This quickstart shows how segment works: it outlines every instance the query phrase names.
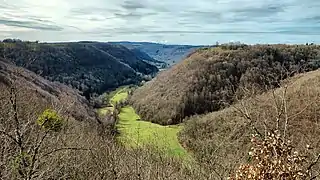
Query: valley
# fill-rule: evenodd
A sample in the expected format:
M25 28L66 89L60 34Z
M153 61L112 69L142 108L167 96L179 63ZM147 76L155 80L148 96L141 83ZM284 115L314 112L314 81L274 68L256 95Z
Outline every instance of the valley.
M184 157L188 156L186 151L180 144L178 140L178 132L182 130L182 125L178 125L164 126L157 124L145 121L140 119L139 115L136 114L132 106L125 106L120 109L119 115L119 119L116 126L120 134L117 139L126 146L129 147L134 147L141 146L139 147L148 146L152 146L157 150L167 155L177 157ZM114 107L116 103L126 100L128 95L128 91L127 87L117 89L114 93L110 93L115 95L110 99L110 104ZM107 113L113 111L113 108L108 107L98 110L103 113Z
M21 42L0 42L0 95L1 99L0 134L0 179L133 179L204 179L238 179L240 172L246 178L258 173L268 179L258 168L277 171L281 169L291 179L297 176L312 177L320 172L319 122L320 112L320 45L261 45L227 44L211 47L199 47L183 51L179 56L185 58L167 66L153 54L149 55L135 43L132 48L116 43L87 42L53 43ZM244 171L243 167L254 168L254 172ZM165 50L163 57L169 56ZM177 57L172 57L167 63ZM8 166L11 162L15 166Z
M30 0L0 0L0 102L0 180L320 180L320 0L283 0L196 0L54 0L50 1Z
M195 50L199 48L206 47L206 46L197 45L199 46L190 45L169 45L157 43L143 42L127 42L123 41L125 42L111 42L109 43L115 44L119 44L124 46L132 50L137 50L143 52L154 59L158 61L166 63L165 66L171 66L177 63L178 63L185 58L191 53L195 51Z

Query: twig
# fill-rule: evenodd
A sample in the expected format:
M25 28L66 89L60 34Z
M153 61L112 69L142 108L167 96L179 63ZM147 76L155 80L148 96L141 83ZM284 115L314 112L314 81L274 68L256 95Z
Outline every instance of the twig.
M17 137L15 138L20 149L20 153L24 152L23 151L23 147L22 136L20 133L20 124L17 113L16 95L15 88L13 87L11 87L11 91L10 100L13 110L14 115L14 119L16 128L15 130L16 134Z
M286 137L288 123L289 117L288 119L287 104L286 98L287 88L289 87L285 86L285 88L282 99L283 99L283 104L284 110L285 120L284 135L284 140Z
M272 92L274 100L276 106L277 116L278 114L277 119L277 123L276 130L279 130L280 123L280 119L283 113L283 103L280 103L280 106L277 100L277 99L274 89Z
M0 133L4 134L6 136L12 140L16 143L19 144L17 140L11 135L2 130L0 130Z
M314 176L311 178L309 179L311 180L316 179L320 174L319 172L318 174Z
M307 169L308 171L315 165L319 162L320 158L320 154L319 153L315 161L312 162Z
M46 132L43 136L34 150L34 153L33 154L31 163L29 172L28 175L29 173L28 179L32 179L32 175L35 173L33 173L34 169L34 166L37 160L37 158L36 158L39 152L39 150L42 144L47 136L49 132L50 131L46 131Z
M64 147L66 148L61 148L53 150L43 155L41 158L49 155L56 152L64 150L78 150L81 151L79 150L88 151L90 150L91 152L91 149L81 148L70 148Z
M309 104L305 107L299 112L287 118L290 118L288 119L293 118L299 115L305 111L309 106L310 108L311 103Z

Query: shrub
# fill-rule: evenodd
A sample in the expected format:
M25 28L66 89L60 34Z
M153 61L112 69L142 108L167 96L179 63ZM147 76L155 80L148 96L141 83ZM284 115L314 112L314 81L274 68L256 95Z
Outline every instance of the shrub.
M286 141L281 134L277 133L268 133L264 140L254 135L251 141L253 145L249 153L251 160L250 164L241 165L234 175L233 175L228 179L237 180L247 180L270 179L305 179L309 176L308 172L311 166L307 166L308 162L306 156L296 151L294 151L294 147L292 146L290 141Z
M45 130L50 131L59 132L61 129L63 125L63 119L55 110L51 109L46 109L39 117L37 120L37 124L44 128Z

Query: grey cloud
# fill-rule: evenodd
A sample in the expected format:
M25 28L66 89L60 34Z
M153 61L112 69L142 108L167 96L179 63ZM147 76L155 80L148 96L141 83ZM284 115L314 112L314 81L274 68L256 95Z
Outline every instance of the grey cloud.
M130 19L140 19L142 17L150 16L158 14L154 12L128 12L123 13L119 12L120 13L115 13L113 14L117 17L115 18Z
M135 3L128 3L126 0L127 4L123 5L121 5L121 7L125 7L125 10L120 9L104 8L91 7L83 8L71 9L69 17L81 19L83 15L94 14L98 14L104 16L104 19L91 18L87 20L96 21L103 21L109 19L115 19L117 18L122 19L126 19L130 20L135 19L141 19L139 18L158 14L155 12L145 12L139 11L137 10L145 6L140 6L139 3L133 4ZM110 14L114 14L111 17Z
M101 21L101 19L97 18L89 18L90 21Z
M17 8L17 6L12 4L10 4L7 2L3 1L0 5L0 8L5 9L12 9Z
M275 21L279 21L278 13L284 12L286 5L274 4L268 4L263 6L257 7L245 7L231 10L230 12L225 12L233 15L227 18L223 17L222 22L233 23L243 22L247 22L252 21L250 22L267 23L271 23Z
M180 13L181 20L180 18L179 24L184 25L190 25L189 23L193 24L194 23L198 24L198 23L202 22L200 23L216 24L221 23L222 19L222 13L218 12L210 11L192 10L188 10L190 11L185 11Z
M86 39L92 37L97 40L104 39L113 39L124 38L124 40L143 39L178 41L182 42L187 41L191 42L210 41L210 37L214 43L217 40L234 40L241 39L248 40L252 42L256 41L269 41L289 40L300 41L304 38L313 39L319 35L320 29L320 17L319 13L320 4L320 0L305 0L303 4L298 0L219 0L219 2L206 0L185 0L181 1L165 0L91 0L87 3L83 0L74 1L60 0L68 2L68 6L64 7L60 12L66 12L66 17L63 19L57 15L56 22L47 21L46 14L31 13L25 8L23 4L28 5L27 1L10 0L11 8L5 10L0 22L7 25L37 29L42 28L42 30L54 29L63 33L51 31L37 31L37 33L29 32L16 32L17 34L24 33L25 37L45 38L60 39ZM74 27L72 29L67 26L62 27L56 26L60 23ZM0 11L6 7L6 4L0 4ZM34 15L36 14L42 17L32 17L27 15ZM54 36L44 36L44 34L57 34ZM10 12L17 17L10 18ZM21 3L11 3L13 1ZM84 22L80 25L76 23ZM61 7L57 5L58 10ZM13 5L18 7L13 8ZM93 24L94 27L89 27Z
M120 6L124 9L131 12L133 11L137 11L142 9L146 9L151 10L157 13L167 12L171 12L170 8L169 7L162 4L162 5L152 2L145 0L125 0Z
M277 13L285 11L284 10L284 6L282 5L265 5L267 6L258 7L252 8L254 7L249 7L235 10L233 11L236 15L248 18L266 17L268 17Z
M259 34L263 35L282 34L313 35L320 35L320 26L315 26L308 28L303 26L289 27L283 26L285 27L274 29L267 29L260 30L256 29L248 30L235 30L237 29L232 30L228 29L214 30L204 30L201 26L197 26L197 24L190 24L188 25L195 27L191 29L181 30L159 30L159 28L154 26L145 26L141 29L134 27L130 27L115 28L111 30L99 29L101 30L94 33L102 35L107 34L128 35L132 34L165 35L174 35L172 34L179 35L195 35L206 34L210 35L221 34L221 35L226 34L232 34L236 35L237 34L241 35L248 34Z
M128 10L129 11L134 11L138 9L143 9L147 7L141 3L142 2L131 0L125 0L123 4L121 4L121 7Z
M95 7L88 7L84 8L74 8L70 10L70 15L73 16L92 14L97 14L104 15L109 12L117 12L120 10L118 9L107 8Z
M139 30L131 28L117 28L119 29L114 29L113 31L105 33L107 32L105 31L100 31L99 35L100 34L105 34L114 33L123 35L130 34L164 34L162 35L167 34L264 34L283 33L280 31L229 31L212 31L194 30L195 31L189 30L150 30L152 29Z
M58 31L62 31L63 29L64 28L55 25L45 24L37 22L24 21L10 20L0 19L0 24L3 24L9 26L20 27L33 29L40 30L45 30Z
M133 19L137 19L137 20L143 17L145 17L155 15L158 13L156 10L149 8L146 2L144 1L126 0L124 2L120 4L120 7L124 9L124 11L119 11L114 13L117 19L118 18L131 20ZM146 9L147 11L147 12L145 11Z
M255 22L259 20L265 22L272 23L276 18L277 13L283 12L286 6L278 4L265 4L267 5L248 7L250 6L244 7L232 6L224 11L219 9L210 11L199 9L187 9L181 12L171 12L177 15L175 18L177 20L177 24L184 26L191 27L196 27L204 24L215 25L229 23L249 22L251 21Z
M320 23L320 15L316 15L314 16L301 19L301 22L318 23Z
M156 12L161 13L171 13L172 11L169 7L161 5L158 5L150 4L146 7L153 10Z

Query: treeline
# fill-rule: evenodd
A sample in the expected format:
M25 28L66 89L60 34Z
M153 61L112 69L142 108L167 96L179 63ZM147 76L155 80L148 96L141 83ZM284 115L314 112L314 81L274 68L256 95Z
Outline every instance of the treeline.
M133 84L137 84L149 76L153 76L158 70L156 67L147 63L135 56L135 54L126 48L121 46L111 45L107 43L52 43L24 42L16 40L5 40L0 43L0 57L8 60L19 66L22 66L42 76L51 81L58 81L73 87L83 92L86 97L90 97L90 94L95 93L99 94L122 85Z
M218 110L227 106L247 95L252 94L274 88L279 86L280 81L296 74L311 71L320 67L320 46L314 45L253 45L235 44L233 45L223 45L213 48L202 48L177 65L162 73L151 82L137 90L131 98L131 102L137 111L144 119L163 124L176 124L181 122L185 117L197 114L201 114Z

